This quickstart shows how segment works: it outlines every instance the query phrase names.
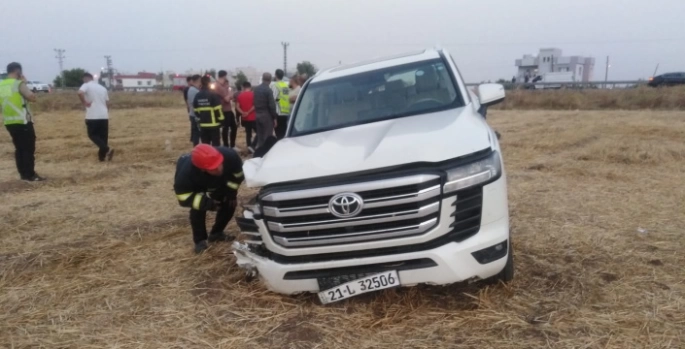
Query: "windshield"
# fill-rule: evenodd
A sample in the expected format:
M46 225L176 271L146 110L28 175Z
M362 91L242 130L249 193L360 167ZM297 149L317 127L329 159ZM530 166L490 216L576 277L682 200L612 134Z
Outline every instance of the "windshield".
M325 81L310 83L304 93L294 116L292 136L312 133L394 118L433 112L463 106L463 102L459 97L452 78L442 60L437 59L377 70Z

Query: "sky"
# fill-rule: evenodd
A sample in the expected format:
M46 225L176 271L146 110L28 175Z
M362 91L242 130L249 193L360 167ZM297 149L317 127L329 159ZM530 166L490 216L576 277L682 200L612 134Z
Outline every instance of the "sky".
M105 64L105 55L111 55L114 67L123 72L185 71L189 69L230 69L249 65L264 71L272 71L283 66L283 49L280 42L288 42L288 67L307 59L322 68L425 48L440 46L450 51L467 83L510 78L517 72L513 62L525 54L536 54L541 47L558 47L567 55L593 56L596 60L593 80L604 80L606 56L610 56L609 80L632 80L649 78L659 63L659 73L685 70L685 0L427 0L49 0L0 0L0 71L11 61L21 62L27 79L51 82L59 70L54 48L65 49L64 69L80 67L97 74Z

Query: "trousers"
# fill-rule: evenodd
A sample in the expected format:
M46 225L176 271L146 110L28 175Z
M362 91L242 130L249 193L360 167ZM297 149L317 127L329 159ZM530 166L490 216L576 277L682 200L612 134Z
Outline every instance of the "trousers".
M206 221L207 211L191 210L190 213L190 222L193 236L193 240L196 244L208 238L208 235L206 225ZM233 216L236 208L228 204L224 204L219 206L217 212L215 221L210 234L223 232Z
M220 146L221 142L220 127L205 127L200 129L200 136L202 143L207 144L214 146Z
M236 118L233 112L229 110L230 111L223 111L224 117L225 119L222 126L221 135L222 140L224 146L232 148L236 146L237 128L237 123ZM228 137L230 132L230 138Z
M86 120L87 131L89 139L99 148L98 155L100 161L104 161L107 154L110 148L108 146L108 119L99 119L97 120Z
M275 129L276 138L279 140L285 137L289 115L279 115L277 119L277 125Z
M246 137L246 143L247 147L249 147L253 145L253 131L255 131L255 121L248 121L242 120L242 124L245 129Z
M7 125L6 127L12 139L15 149L15 160L17 169L22 179L30 179L36 176L35 169L36 136L33 124L34 123L30 122L26 124L12 125Z
M195 118L196 117L190 116L190 140L194 146L198 145L200 141L200 133L199 126Z
M263 115L258 114L256 118L256 148L261 147L266 142L267 138L273 135L274 131L274 121L271 116L267 114Z

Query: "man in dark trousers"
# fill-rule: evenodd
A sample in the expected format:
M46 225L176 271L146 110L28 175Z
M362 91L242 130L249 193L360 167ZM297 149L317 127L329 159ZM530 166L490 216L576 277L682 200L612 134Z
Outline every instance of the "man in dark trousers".
M108 146L109 112L110 107L108 93L107 89L95 81L90 73L83 74L83 85L79 88L78 95L82 104L86 109L86 122L88 137L99 149L98 155L99 161L112 160L114 150Z
M262 79L262 84L253 89L254 97L254 106L256 114L256 149L258 149L264 145L269 137L274 137L274 131L277 124L278 113L277 115L275 100L270 85L272 78L271 73L264 73Z
M35 102L37 97L29 90L26 83L26 79L23 74L22 67L19 63L14 62L7 65L7 78L0 82L0 101L4 124L12 139L15 149L15 156L16 166L22 180L32 182L42 181L45 180L34 171L35 163L36 136L33 124L33 116L28 106L28 102Z
M196 253L200 253L208 248L208 242L227 241L232 241L235 237L224 234L224 230L235 212L238 188L244 180L241 157L233 150L225 147L215 147L205 144L200 144L193 149L192 153L183 155L178 159L175 176L174 191L181 206L190 208L190 221ZM207 211L216 211L217 213L214 225L208 236L206 225L206 217Z
M210 88L211 78L206 75L201 78L201 90L194 96L193 106L200 128L200 138L203 144L210 144L214 146L219 146L221 141L220 128L224 120L222 109L221 97L215 93Z
M197 121L197 117L193 108L193 104L195 97L199 91L201 84L201 76L196 74L190 77L188 89L184 93L184 97L186 101L189 116L191 133L190 134L190 141L194 146L200 143L200 130Z
M191 82L192 76L188 76L187 78L186 76L187 86L183 88L183 92L184 100L185 103L187 108L188 108L188 92L191 86Z
M222 109L224 117L224 122L222 126L221 135L222 141L224 146L235 149L237 133L237 121L232 109L232 105L233 97L230 92L230 87L228 79L228 73L224 70L219 70L217 82L214 91L221 97ZM228 137L230 132L230 138Z

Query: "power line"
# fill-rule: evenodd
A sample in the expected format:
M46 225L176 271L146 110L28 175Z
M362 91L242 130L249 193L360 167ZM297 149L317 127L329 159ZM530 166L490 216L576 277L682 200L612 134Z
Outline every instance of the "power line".
M287 76L288 76L287 69L287 49L290 44L286 42L281 42L281 44L283 47L283 57L284 61L283 66L284 75Z
M59 66L60 72L62 79L62 87L64 88L66 85L64 70L63 66L64 60L66 57L64 55L65 50L63 49L54 49L54 50L57 54L56 58L58 59Z
M107 69L108 73L109 87L111 90L113 87L113 72L111 55L107 55L105 56Z

